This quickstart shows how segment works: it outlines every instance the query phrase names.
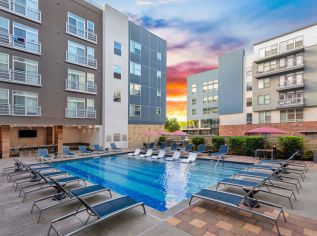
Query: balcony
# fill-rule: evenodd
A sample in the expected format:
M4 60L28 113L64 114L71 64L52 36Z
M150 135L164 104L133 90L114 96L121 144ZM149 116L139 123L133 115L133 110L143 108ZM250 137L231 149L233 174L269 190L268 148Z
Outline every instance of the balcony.
M70 63L86 67L94 69L97 69L97 61L96 59L85 56L81 56L77 54L69 53L71 52L66 52L66 60L69 64Z
M22 17L36 22L39 23L41 23L41 11L40 11L37 9L32 8L22 3L20 2L22 1L10 0L0 0L0 9Z
M92 119L96 119L96 111L94 110L88 109L84 110L80 110L74 109L65 108L65 117L68 118L72 118L81 119L85 118Z
M70 80L66 79L65 86L66 86L66 90L69 91L84 93L95 94L97 93L97 86L96 84L80 83L74 82Z
M261 78L270 76L275 75L281 74L286 72L288 73L299 70L304 68L305 64L303 59L300 63L297 63L295 60L292 65L288 64L284 67L280 67L279 65L276 65L276 68L261 72L256 72L255 74L255 78Z
M39 74L35 74L22 71L20 71L9 69L1 69L0 72L0 81L11 83L28 85L33 86L42 86L41 83L41 75Z
M24 38L13 35L8 34L4 33L0 33L0 45L18 50L23 51L34 54L40 55L41 53L41 43L32 41L29 41Z
M0 115L15 116L33 116L37 117L41 116L41 107L35 106L16 105L4 104L0 104Z
M302 46L295 48L291 50L288 50L274 54L273 54L266 56L263 58L256 59L254 62L257 64L273 60L295 54L299 53L304 52L305 48Z
M277 109L290 108L303 107L304 105L304 98L295 98L297 99L286 100L282 100L278 101L277 108Z
M97 44L97 34L93 32L90 32L86 30L82 30L73 25L66 22L66 33L67 33L71 35L87 41Z
M303 79L299 79L299 80L286 81L278 83L278 85L276 89L278 91L293 89L303 88L304 86L304 81Z

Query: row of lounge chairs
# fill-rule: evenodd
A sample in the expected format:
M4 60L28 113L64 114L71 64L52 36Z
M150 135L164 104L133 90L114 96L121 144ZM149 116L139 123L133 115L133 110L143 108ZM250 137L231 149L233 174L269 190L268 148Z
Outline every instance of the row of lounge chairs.
M291 161L295 158L294 157L299 154L296 152L288 159L284 161L268 160L262 161L256 164L252 165L248 168L235 174L232 178L226 178L218 183L216 189L203 189L191 197L189 204L192 204L192 199L197 198L222 204L226 206L251 213L254 215L262 217L271 221L275 224L278 234L281 235L278 225L278 221L281 215L286 223L286 218L282 206L266 201L260 200L255 196L257 192L261 192L275 196L289 199L290 206L293 208L291 199L292 197L297 200L293 189L280 186L279 183L288 184L295 186L298 192L298 187L301 187L300 182L304 180L301 177L297 178L293 176L298 174L305 178L304 175L309 170L305 164L298 164ZM247 194L241 195L226 191L218 190L220 185L227 185L242 188ZM277 215L267 214L264 211L254 210L261 205L274 209ZM283 192L289 192L289 194L283 194L275 192L272 188L287 190ZM239 179L242 175L245 179ZM289 182L290 178L293 182Z
M119 214L133 208L141 206L145 215L146 211L143 202L136 201L126 196L115 198L112 197L111 190L102 186L95 184L91 185L87 185L84 179L76 176L72 176L65 172L57 170L49 163L26 164L17 159L12 159L15 161L14 166L3 169L2 173L13 185L15 191L19 191L19 197L21 197L23 202L31 195L38 192L44 194L47 192L46 196L39 199L34 200L31 209L31 213L38 212L38 217L37 221L39 224L42 214L50 209L55 209L59 206L77 202L78 206L76 210L59 218L52 220L48 232L49 236L52 230L58 235L64 235L56 226L61 221L86 213L87 217L82 226L71 232L68 232L66 235L73 235L85 229L101 222L112 216ZM109 192L107 199L93 205L89 204L84 198L94 196L103 192ZM49 189L55 191L55 193L48 192ZM83 183L83 185L78 186L79 183ZM51 199L54 201L49 201Z

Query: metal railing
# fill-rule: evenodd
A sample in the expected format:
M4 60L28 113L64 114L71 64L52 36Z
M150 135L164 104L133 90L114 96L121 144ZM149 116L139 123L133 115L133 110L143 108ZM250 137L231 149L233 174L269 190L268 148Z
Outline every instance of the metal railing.
M264 67L263 71L256 71L255 76L261 76L268 75L276 73L284 72L294 69L303 67L305 65L305 61L303 60L298 60L300 61L294 60L293 63L289 64L290 63L286 63L285 66L280 66L282 65L278 64L273 68L265 69Z
M5 104L0 104L0 115L19 116L41 116L41 107L37 106L29 106L21 105L13 104L15 105Z
M288 107L292 107L303 106L304 104L304 99L302 96L301 98L297 98L284 100L279 100L277 106L280 108Z
M283 89L287 89L300 87L304 86L304 80L302 79L296 79L296 78L293 80L288 81L290 80L288 80L283 82L279 82L278 84L278 88L279 90Z
M65 108L65 117L68 118L83 118L96 119L96 112L95 110L87 109L81 110Z
M1 45L13 48L24 51L37 54L41 54L41 43L27 40L24 38L17 36L0 32L0 45Z
M34 21L41 23L41 11L40 11L37 9L32 8L15 0L0 0L0 8L4 10L21 16Z
M85 56L81 56L77 54L69 53L71 52L66 52L66 61L70 63L76 64L87 67L95 69L97 69L97 61L96 59Z
M19 71L10 69L0 69L0 80L3 81L12 83L16 83L29 85L36 86L41 86L41 76L40 74L36 74L23 71Z
M97 43L97 34L95 32L91 32L87 30L84 30L80 29L74 25L70 24L67 21L66 24L66 32L70 34L80 38L86 40L90 41L94 43Z
M66 90L81 92L86 93L96 94L97 92L97 85L95 84L84 83L74 82L68 79L67 78L65 82Z

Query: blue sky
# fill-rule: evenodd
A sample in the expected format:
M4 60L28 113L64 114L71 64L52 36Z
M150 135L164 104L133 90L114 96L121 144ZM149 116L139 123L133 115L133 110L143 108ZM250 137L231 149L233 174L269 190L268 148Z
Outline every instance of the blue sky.
M193 73L216 67L217 63L217 57L222 54L240 48L251 50L252 43L313 23L317 23L317 0L94 0L100 3L105 2L115 8L129 15L132 20L168 41L168 115L183 119L186 112L186 99L185 92L187 76Z

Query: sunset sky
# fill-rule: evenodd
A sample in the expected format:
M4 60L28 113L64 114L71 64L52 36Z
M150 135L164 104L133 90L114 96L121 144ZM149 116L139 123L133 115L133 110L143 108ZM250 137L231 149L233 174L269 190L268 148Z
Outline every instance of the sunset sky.
M244 48L248 51L254 42L309 24L317 22L317 0L94 0L100 2L105 2L130 16L131 20L141 25L164 39L168 41L168 56L167 63L168 67L167 82L167 113L169 117L176 117L181 120L186 120L186 79L189 75L217 67L217 57L234 49Z

